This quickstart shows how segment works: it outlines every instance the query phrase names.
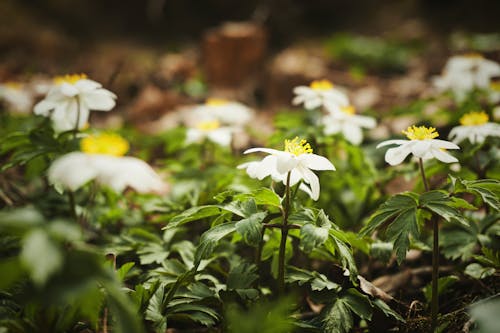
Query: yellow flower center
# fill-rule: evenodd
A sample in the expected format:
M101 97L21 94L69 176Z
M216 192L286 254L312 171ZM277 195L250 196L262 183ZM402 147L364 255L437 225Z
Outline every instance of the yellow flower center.
M487 123L489 119L488 115L483 111L479 112L471 112L466 114L460 118L460 124L466 126L470 126L481 125Z
M322 80L315 80L310 84L310 88L317 91L326 91L331 89L335 86L328 80L324 79Z
M210 121L205 121L201 122L196 125L196 128L202 131L206 131L207 132L215 130L219 128L220 126L220 122L217 120L212 120Z
M296 137L294 139L290 140L286 139L285 142L285 147L284 151L287 152L291 153L297 156L304 154L310 154L314 151L313 150L308 142L304 139L299 140L299 139L300 138Z
M480 59L484 58L481 54L472 52L471 53L467 53L463 55L465 57L471 59Z
M208 106L220 106L228 104L229 102L228 100L220 98L208 98L205 104Z
M407 131L403 130L402 133L404 134L411 140L426 140L433 139L439 136L439 135L435 128L431 127L428 128L424 126L416 126L415 125L408 127Z
M490 89L496 92L500 92L500 80L496 81L492 81L490 84Z
M342 107L341 106L341 111L349 115L354 115L355 113L355 108L353 106L349 105L350 106Z
M55 84L60 85L64 83L73 84L75 84L77 81L82 80L87 78L87 75L85 74L66 74L68 75L60 76L55 76L53 80Z
M129 143L125 139L118 135L109 133L111 134L107 134L91 135L86 137L81 140L80 145L83 152L90 154L103 154L115 156L123 156L129 149Z
M18 90L22 89L23 85L21 83L15 82L7 82L3 85L10 89L17 90Z

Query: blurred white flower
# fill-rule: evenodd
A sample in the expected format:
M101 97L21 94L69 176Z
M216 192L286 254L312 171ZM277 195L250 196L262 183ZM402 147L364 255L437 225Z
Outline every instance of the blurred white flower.
M231 144L232 134L232 128L228 127L221 127L219 120L204 120L199 122L196 126L188 129L186 135L186 144L199 143L206 139L207 139L219 145L224 146L228 146Z
M327 115L323 116L321 122L324 126L323 131L325 135L332 135L340 133L350 142L355 145L358 145L362 142L363 138L362 128L366 128L370 129L376 127L376 122L374 118L366 116L356 115L355 110L353 106L349 106L345 107L340 107L330 111Z
M472 144L479 143L483 143L488 136L493 136L500 137L500 125L494 123L488 122L489 118L487 114L483 111L481 112L470 112L461 117L460 122L461 126L457 126L452 129L449 134L449 138L455 143L458 144L467 138Z
M344 107L349 105L348 96L340 90L334 87L334 86L329 80L317 80L312 82L309 86L299 86L294 88L293 92L296 95L292 101L292 105L297 105L304 104L304 107L309 110L315 109L322 106L334 108L335 107Z
M24 85L20 83L14 82L8 82L6 83L0 84L0 99L4 101L7 107L7 111L10 111L14 113L25 114L30 114L34 101L34 97L32 92Z
M292 140L285 140L285 148L283 151L267 148L250 148L243 153L263 152L271 155L258 162L252 162L240 165L240 168L246 168L248 174L254 178L262 179L269 175L275 180L286 183L289 171L290 173L290 186L297 184L300 180L309 185L310 193L308 192L313 200L318 200L320 191L320 185L318 177L310 170L335 170L334 165L326 158L312 153L312 149L307 142L296 137Z
M434 79L434 85L441 91L451 90L455 95L458 100L463 100L466 96L466 94L474 89L489 89L491 79L496 76L500 76L500 65L493 61L484 58L478 54L471 54L451 57L447 62L443 71L442 75Z
M58 131L65 131L73 129L82 129L86 127L88 122L90 110L105 111L111 110L115 105L116 95L105 89L97 82L87 79L86 75L79 75L78 74L55 78L53 87L49 91L45 99L35 105L34 112L36 114L52 118L54 128Z
M159 193L165 193L169 187L148 164L141 160L133 157L122 156L128 149L128 143L121 137L111 134L102 134L98 136L88 136L82 139L81 144L82 152L74 152L64 155L53 162L48 171L48 177L50 182L72 191L76 190L92 180L102 185L108 186L118 193L129 187L140 193L152 192Z
M235 126L243 126L249 122L254 116L252 109L238 102L217 98L208 98L205 104L197 106L193 111L195 117L204 118L204 117L215 118L224 124Z
M448 141L436 139L439 135L434 127L416 126L410 126L407 130L402 132L411 140L388 140L380 143L376 148L395 144L400 146L398 147L388 149L385 155L385 161L391 165L396 165L402 163L409 154L413 154L416 158L428 159L435 158L443 162L448 163L459 162L456 158L444 151L447 149L461 149L455 144Z

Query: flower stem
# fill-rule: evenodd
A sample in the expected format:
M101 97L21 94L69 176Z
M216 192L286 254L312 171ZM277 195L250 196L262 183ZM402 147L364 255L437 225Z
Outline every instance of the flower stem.
M437 320L439 307L438 292L439 265L439 223L438 218L432 216L431 221L433 228L433 242L432 265L432 282L431 313L431 332L435 332L437 328ZM429 185L426 178L422 158L419 158L419 165L423 183L424 183L425 191L428 192L429 190Z
M428 192L429 190L429 185L427 181L423 164L423 162L422 158L419 158L419 166L423 183L424 185L425 191Z
M76 220L78 220L78 216L77 216L75 199L74 194L72 191L68 190L69 203L70 207L71 216Z
M288 233L288 219L290 207L290 182L291 172L288 172L287 176L285 192L283 215L283 227L281 230L281 238L279 250L278 265L278 286L279 294L283 295L285 290L285 263L286 245Z

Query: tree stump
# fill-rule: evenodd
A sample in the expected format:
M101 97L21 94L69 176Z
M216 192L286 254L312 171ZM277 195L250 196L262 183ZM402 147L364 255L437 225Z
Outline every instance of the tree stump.
M228 22L217 28L209 30L203 37L202 48L202 60L204 69L208 82L212 85L222 87L231 87L242 85L249 79L255 79L256 74L261 68L266 51L267 34L261 26L250 22Z

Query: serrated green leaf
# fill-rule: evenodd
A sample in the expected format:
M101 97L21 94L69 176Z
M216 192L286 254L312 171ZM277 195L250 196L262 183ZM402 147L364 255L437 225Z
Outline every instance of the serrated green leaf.
M336 298L332 304L326 307L322 312L322 331L326 333L349 333L353 326L353 318L350 309L346 303L342 298Z
M314 249L322 245L328 238L330 226L331 225L318 227L311 223L307 223L301 227L300 232L300 245L303 250L307 253L311 252Z
M177 227L192 221L200 220L204 218L216 216L221 214L225 211L217 206L208 205L206 206L201 206L193 207L174 217L173 217L163 229L169 229Z
M357 290L353 288L349 288L342 298L350 308L352 312L356 313L360 318L367 320L371 320L372 314L372 306L370 300L367 296L362 294Z
M365 236L370 234L377 228L390 219L396 216L401 214L403 211L416 208L417 207L416 194L409 192L402 194L398 194L390 198L378 208L378 209L370 218L367 224L360 232L360 236Z
M331 281L324 275L314 271L310 271L296 267L292 266L288 266L286 276L286 283L297 283L301 286L306 283L310 283L311 290L316 291L320 291L325 289L330 290L335 290L340 291L341 287L336 283Z
M118 277L120 281L124 281L126 276L130 270L134 267L135 263L133 262L129 262L124 264L117 270Z
M27 235L23 241L23 246L21 254L21 260L24 264L29 272L32 279L36 285L40 286L44 285L48 278L59 270L63 263L63 256L59 248L49 237L43 230L35 229Z
M408 251L410 242L409 238L411 234L414 238L418 238L419 234L419 230L416 217L416 208L410 208L401 212L389 226L387 229L387 236L390 240L394 242L394 250L396 251L396 255L398 263L400 263L404 260L406 256L406 252Z
M243 219L235 223L236 230L243 238L246 244L256 247L260 244L262 237L262 222L268 213L264 212L259 212L254 214L247 218Z
M238 201L234 201L224 206L224 209L233 213L234 214L244 218L247 218L258 212L256 204L254 200L250 199L251 200L243 201L244 202Z
M248 193L235 195L240 200L246 200L253 199L257 205L267 205L275 207L281 207L281 199L275 192L268 188L261 188Z
M478 263L470 263L465 269L464 273L474 278L479 280L495 274L495 268L491 267L485 267Z
M220 240L224 237L228 235L236 230L235 226L236 222L230 222L222 224L216 226L203 233L200 239L195 255L195 266L199 265L202 259L208 258L212 253L215 247Z
M493 179L483 179L471 181L463 180L459 178L450 177L454 193L459 193L466 192L474 194L480 196L483 202L488 205L492 208L499 212L500 209L500 201L498 197L498 193L500 192L500 181Z

